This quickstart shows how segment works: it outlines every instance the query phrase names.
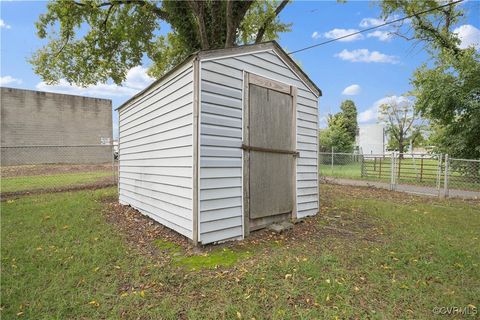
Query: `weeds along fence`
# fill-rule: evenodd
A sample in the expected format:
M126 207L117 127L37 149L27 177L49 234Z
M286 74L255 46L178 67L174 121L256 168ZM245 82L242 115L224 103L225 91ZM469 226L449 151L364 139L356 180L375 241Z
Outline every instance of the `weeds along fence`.
M66 146L62 145L26 146L4 146L0 147L1 163L1 179L0 188L2 197L21 195L45 192L74 190L92 188L98 188L117 184L117 165L113 145L73 145Z
M402 154L395 152L387 154L365 154L343 153L319 152L320 164L320 176L331 178L381 182L388 183L391 190L395 190L400 186L404 189L409 186L416 190L424 190L424 192L441 196L450 196L451 189L455 195L461 195L462 191L467 192L480 192L480 160L461 159L451 158L447 155L439 154Z

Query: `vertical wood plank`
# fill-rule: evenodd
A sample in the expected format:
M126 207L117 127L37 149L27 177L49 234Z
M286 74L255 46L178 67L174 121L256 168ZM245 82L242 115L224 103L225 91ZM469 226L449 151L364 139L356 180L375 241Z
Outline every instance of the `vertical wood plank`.
M192 201L193 201L192 234L193 243L196 247L199 242L199 231L198 227L199 223L199 162L199 109L200 105L199 92L200 85L199 64L198 58L196 58L193 63L193 136L193 176L192 183L193 194Z
M297 91L298 91L296 87L290 86L290 94L292 97L292 106L293 110L292 115L292 137L293 141L292 150L297 150L297 95ZM297 220L297 157L294 157L293 160L292 181L293 185L293 196L292 219ZM317 157L318 159L318 152ZM318 166L317 169L318 172Z
M243 213L244 217L244 237L248 236L250 232L250 226L249 222L250 212L249 202L250 184L250 170L249 166L250 158L250 152L244 149L243 154L244 161L243 164L244 168L243 173L243 196L244 200L243 202L244 208ZM243 81L244 91L243 113L244 121L243 144L249 145L250 141L249 136L250 121L249 112L249 73L245 72Z

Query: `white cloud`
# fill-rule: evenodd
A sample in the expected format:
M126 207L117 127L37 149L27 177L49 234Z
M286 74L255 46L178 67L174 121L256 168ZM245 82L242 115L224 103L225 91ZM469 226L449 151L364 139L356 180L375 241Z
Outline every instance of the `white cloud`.
M328 127L328 117L326 116L320 116L319 119L319 124L318 122L319 128L324 128Z
M324 37L330 39L334 39L345 36L349 34L354 33L360 31L357 29L340 29L336 28L324 33ZM353 41L360 40L364 38L362 34L357 34L339 40L337 41L344 42L348 42Z
M363 28L376 27L388 22L390 22L399 19L399 15L392 15L392 16L387 18L387 19L374 18L368 17L370 18L364 18L360 21L359 26ZM397 22L400 24L409 24L411 21L411 19L406 19L402 21Z
M124 85L127 87L142 90L154 81L154 78L150 77L147 73L147 68L145 68L141 66L136 66L128 71Z
M7 75L7 76L0 77L0 85L4 85L15 84L21 84L23 80L15 78Z
M389 63L394 64L398 63L398 58L394 56L384 54L377 51L371 51L371 52L367 49L357 49L350 51L345 49L338 53L334 56L346 61L357 62L363 62L372 63L370 62L379 63Z
M360 123L364 123L372 121L377 119L378 110L375 108L371 107L371 108L359 113L357 119L358 122Z
M361 89L361 88L358 84L354 84L345 88L342 92L343 95L356 95L360 93Z
M466 24L468 25L463 25L453 30L455 31L452 32L456 33L461 41L460 46L460 48L465 49L465 48L473 46L476 50L480 50L480 30L473 26Z
M410 105L414 102L407 97L403 96L397 96L393 95L393 96L384 97L374 102L372 106L364 111L359 113L357 119L359 123L363 123L370 122L374 120L379 120L379 107L384 104L396 104L399 106Z
M154 81L155 80L146 74L147 69L141 66L137 66L129 70L127 74L126 79L122 85L120 86L113 84L98 84L87 87L82 87L75 85L69 84L65 79L61 79L58 84L53 85L49 85L44 82L41 82L36 85L37 90L60 93L84 95L90 96L101 97L124 96L131 96L137 93Z
M375 18L363 18L360 23L359 26L365 28L371 27L378 26L386 22L386 21L381 19Z
M321 37L321 34L319 32L315 31L316 32L313 32L311 36L313 40L314 39L317 39Z
M367 34L367 38L375 37L379 39L381 41L390 41L392 38L392 33L388 31L385 31L377 30L373 32Z
M11 26L5 23L6 22L2 19L0 19L0 28L12 29L11 28Z

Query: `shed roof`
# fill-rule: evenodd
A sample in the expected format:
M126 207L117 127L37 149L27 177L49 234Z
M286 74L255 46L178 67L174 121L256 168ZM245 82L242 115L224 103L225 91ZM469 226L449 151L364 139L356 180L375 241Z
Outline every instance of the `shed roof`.
M259 51L274 50L282 59L316 96L318 97L322 95L321 91L302 69L281 47L275 40L258 44L252 44L234 47L211 50L198 51L191 54L183 61L173 68L160 78L155 81L144 89L130 98L117 108L115 110L119 110L133 100L140 96L146 91L160 82L169 76L181 67L196 58L200 60L213 59L251 53Z

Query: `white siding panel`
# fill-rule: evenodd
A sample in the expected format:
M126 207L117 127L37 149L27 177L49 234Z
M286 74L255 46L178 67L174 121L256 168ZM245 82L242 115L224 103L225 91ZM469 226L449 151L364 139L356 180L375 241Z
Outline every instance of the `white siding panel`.
M202 179L215 178L230 178L232 177L237 178L241 178L242 176L242 171L241 167L239 168L202 168L200 175L201 180Z
M128 174L129 173L135 174L137 175L141 175L141 178L149 176L159 176L180 177L191 178L192 176L191 171L191 167L155 167L157 166L151 167L130 166L128 167L121 167L120 172Z
M215 125L201 123L201 130L202 136L205 135L211 135L223 137L230 137L237 138L241 139L242 129L240 128L234 128Z
M170 100L175 97L175 93L183 89L188 92L189 85L193 80L193 68L190 67L183 72L179 73L175 80L167 83L156 88L150 88L149 93L145 96L131 102L129 107L122 109L120 113L122 117L123 121L130 121L130 119L140 117L151 112L158 107L158 103L166 100Z
M239 177L235 177L231 178L232 177L222 178L213 178L209 179L201 178L200 185L201 191L208 189L217 189L224 188L237 187L241 187L242 185L242 178L240 175Z
M130 193L127 191L120 191L120 202L124 204L128 204L136 209L160 223L170 228L191 239L192 237L192 230L183 227L188 225L188 221L186 220L179 219L175 216L173 216L166 212L161 209L151 205L149 201L143 202L134 194Z
M157 142L161 142L169 140L182 138L186 136L190 136L191 138L191 133L193 129L192 124L193 123L189 123L182 126L177 127L177 128L161 132L156 131L152 131L150 135L139 137L137 140L133 139L129 141L122 141L122 148L129 149L127 148L141 146L153 144Z
M209 222L203 222L201 223L202 231L206 233L214 231L214 232L219 230L220 229L226 229L235 227L242 226L242 219L241 215L236 217L226 218Z
M188 198L188 190L192 182L191 177L172 176L164 175L141 174L121 171L121 179L126 179L130 180L130 185L134 180L141 182L143 181L152 183L161 184L164 186L162 192L170 193ZM180 191L180 189L188 189L185 191Z
M209 104L204 102L202 105L202 115L206 114L204 113L213 114L227 116L233 118L242 119L242 110L240 109L231 108L227 106L215 105Z
M242 145L242 140L237 138L228 137L222 136L206 135L202 135L201 140L202 147L203 146L208 146L229 147L233 147L240 148Z
M158 83L140 96L130 102L128 106L121 109L119 114L120 136L119 152L120 156L119 167L119 194L120 202L128 204L162 224L192 239L193 219L192 213L193 203L193 144L193 75L192 66L190 63L162 82Z
M226 187L226 188L211 189L207 189L201 190L200 195L200 199L201 201L206 200L212 200L225 198L229 198L238 196L239 192L241 192L241 187L229 187L231 188Z
M304 187L302 188L298 188L297 192L299 196L306 195L311 195L311 194L315 195L318 191L319 190L315 187Z
M209 232L202 232L201 236L202 236L201 240L203 244L204 243L223 242L222 241L230 240L241 239L242 235L242 226L239 226L230 228L224 229L220 229L219 227L217 231ZM201 230L201 225L200 228Z
M242 206L238 206L236 207L232 207L224 208L213 210L204 211L204 213L209 213L203 215L203 218L201 222L206 222L219 220L242 216Z
M297 149L301 152L297 164L297 216L302 217L318 213L317 174L318 113L317 98L290 68L272 51L216 59L201 62L201 88L200 161L200 242L207 243L242 237L242 161L242 153L241 147L243 136L242 125L243 71L247 71L297 87ZM233 221L239 221L239 226L231 226ZM207 225L205 221L216 221Z

